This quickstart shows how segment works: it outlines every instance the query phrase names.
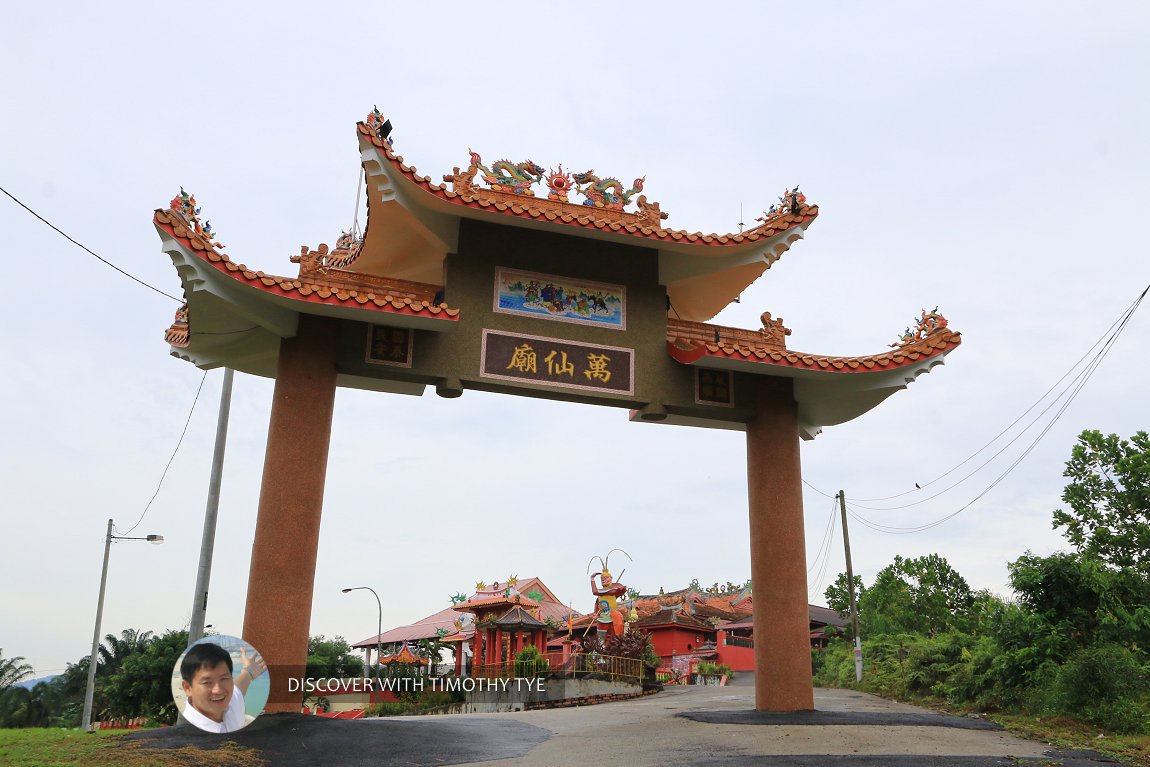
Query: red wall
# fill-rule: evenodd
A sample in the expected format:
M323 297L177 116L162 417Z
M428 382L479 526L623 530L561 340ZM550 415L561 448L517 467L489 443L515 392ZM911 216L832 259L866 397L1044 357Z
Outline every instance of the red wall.
M685 654L696 651L709 637L710 632L693 629L668 626L647 629L650 633L656 654L665 660L676 654Z
M729 666L734 671L755 671L754 649L750 648L725 644L726 631L718 631L717 643L718 663Z

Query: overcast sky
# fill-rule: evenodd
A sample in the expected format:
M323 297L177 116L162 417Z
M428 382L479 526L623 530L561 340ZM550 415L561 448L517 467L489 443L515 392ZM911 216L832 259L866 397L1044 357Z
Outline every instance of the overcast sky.
M804 477L817 489L863 500L905 492L946 472L1000 432L1072 366L1150 282L1144 231L1150 181L1150 11L1144 3L861 3L831 9L792 3L475 4L62 3L10 5L0 32L0 185L94 251L160 289L179 295L181 285L150 220L182 186L195 196L233 259L268 272L294 276L300 244L332 243L354 218L358 156L355 126L376 104L393 121L396 150L433 180L468 161L467 151L628 178L641 177L676 229L729 232L760 215L785 188L799 184L821 214L797 244L716 321L754 329L765 309L793 328L789 348L820 354L882 353L923 308L940 307L964 341L945 363L870 413L802 445ZM537 575L579 611L591 608L586 562L616 546L632 555L623 582L647 592L749 577L744 435L628 422L626 411L467 392L455 401L341 390L337 394L311 632L360 640L375 633L376 607L370 595L340 588L371 585L382 597L385 629L432 614L478 581ZM112 271L0 195L4 290L0 308L3 553L0 557L0 649L26 658L39 674L55 673L89 652L107 518L126 532L140 516L176 443L204 373L170 356L162 335L178 305ZM1062 419L995 489L951 521L920 534L884 535L855 523L850 532L856 570L867 582L896 556L942 555L974 586L1009 596L1006 564L1028 549L1044 555L1065 545L1051 525L1074 437L1086 427L1127 435L1146 427L1150 310L1142 309ZM164 546L125 542L112 549L103 631L180 629L189 621L222 372L209 372L182 446L151 510L131 535L164 534ZM208 620L221 633L240 634L273 381L238 375L235 388ZM857 510L872 523L911 528L958 510L1000 476L1046 423L1042 421L986 468L945 495L900 511ZM812 601L843 566L839 532L825 571L816 555L831 512L831 500L809 489L805 498Z

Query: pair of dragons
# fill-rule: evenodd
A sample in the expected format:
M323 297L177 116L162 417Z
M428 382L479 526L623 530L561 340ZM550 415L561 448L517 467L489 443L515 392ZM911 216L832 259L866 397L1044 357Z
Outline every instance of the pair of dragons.
M472 169L482 172L483 178L492 190L523 195L532 195L531 186L542 181L548 186L548 199L561 202L569 202L568 195L572 187L586 198L582 205L622 211L634 195L642 191L645 178L637 178L629 190L616 178L600 178L591 170L581 173L570 174L563 171L562 165L545 176L546 170L530 160L518 164L502 159L489 167L483 165L480 154L470 150Z

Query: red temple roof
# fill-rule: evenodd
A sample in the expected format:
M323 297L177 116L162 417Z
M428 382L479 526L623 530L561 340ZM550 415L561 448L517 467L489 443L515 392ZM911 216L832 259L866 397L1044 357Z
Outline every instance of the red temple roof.
M623 205L603 206L576 203L552 197L535 197L526 181L519 194L475 181L481 163L473 152L471 166L443 177L448 184L435 183L408 164L372 126L360 122L357 127L365 172L369 180L368 208L369 222L362 247L355 256L357 268L368 273L387 265L398 276L410 279L431 279L442 271L442 259L457 246L459 219L463 218L605 240L652 249L657 252L660 284L665 285L676 317L706 321L730 303L798 240L820 212L797 189L791 190L749 230L740 233L712 234L665 228L661 222L667 217L658 204L648 202L645 194L637 197L638 212L623 211ZM385 235L379 238L373 232L382 225Z
M420 175L416 168L405 164L403 157L396 153L388 142L381 140L370 127L361 122L357 126L363 142L374 146L403 177L426 192L455 205L519 218L532 219L656 240L717 247L739 245L772 238L787 230L814 220L818 214L818 206L803 203L796 213L782 213L743 233L709 234L664 228L658 222L658 216L622 212L525 195L498 192L487 188L463 185L461 189L449 189L447 184L434 183L430 177ZM464 175L456 169L455 175L443 177L458 188ZM641 196L642 205L647 205L645 196Z
M727 361L754 365L771 365L789 368L848 373L862 373L915 364L927 358L944 355L961 344L961 334L945 327L914 343L874 355L848 357L819 355L787 350L782 344L728 337L725 331L738 330L700 323L691 323L669 320L667 329L668 351L671 357L682 363L694 365L706 360L709 367L746 369L747 365L723 364Z
M416 315L425 315L453 321L458 318L459 310L424 299L399 286L392 290L386 285L353 287L313 277L305 280L297 278L278 276L248 269L245 265L235 263L208 238L197 232L173 210L155 210L154 222L160 233L169 235L218 271L231 277L237 281L265 292L311 303L360 308L367 310ZM439 286L425 285L423 290L432 297ZM326 252L326 246L321 246L321 251Z

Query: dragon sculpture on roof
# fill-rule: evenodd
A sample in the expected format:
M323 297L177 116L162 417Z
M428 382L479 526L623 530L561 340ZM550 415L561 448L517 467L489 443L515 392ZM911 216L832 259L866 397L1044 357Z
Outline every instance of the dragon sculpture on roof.
M587 198L582 205L618 210L622 210L630 201L632 196L642 191L645 177L635 179L631 190L625 190L623 185L618 179L612 178L602 179L596 175L592 169L582 173L576 173L573 177L578 192Z
M470 149L471 165L483 173L483 178L492 190L530 196L535 196L531 189L532 185L542 180L546 170L529 160L516 164L506 160L500 160L496 162L489 168L482 164L482 157Z

